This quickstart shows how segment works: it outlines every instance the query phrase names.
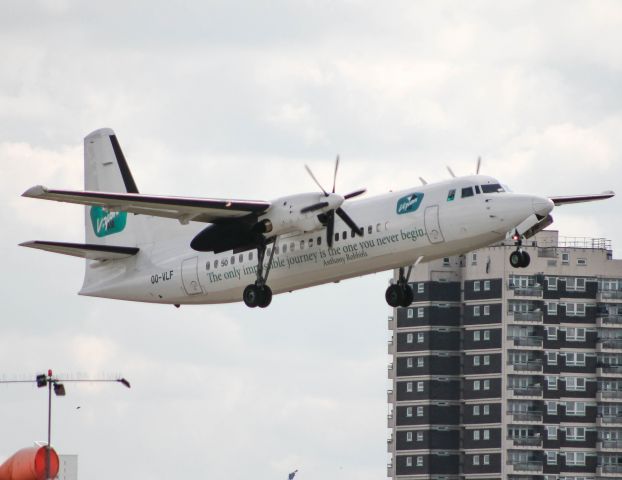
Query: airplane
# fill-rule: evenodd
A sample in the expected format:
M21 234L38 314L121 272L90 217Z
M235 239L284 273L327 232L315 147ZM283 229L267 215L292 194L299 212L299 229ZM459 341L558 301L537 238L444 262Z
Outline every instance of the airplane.
M399 273L386 290L385 299L390 306L408 306L414 298L408 279L418 263L460 254L498 242L512 236L516 246L509 259L512 268L526 268L530 262L529 254L522 248L522 241L553 223L551 212L555 206L605 199L616 195L611 191L590 195L549 197L512 193L495 178L479 174L481 162L478 158L476 175L456 177L450 169L451 179L430 184L420 177L421 186L355 200L367 190L361 189L342 195L335 192L339 158L335 162L332 190L326 191L307 166L307 170L320 191L286 196L269 201L201 198L140 194L114 131L105 127L91 133L84 138L84 190L61 190L35 186L22 193L26 197L85 205L85 243L30 241L19 245L86 259L84 280L79 295L132 301L168 304L211 304L243 301L249 307L268 307L273 295L397 268Z

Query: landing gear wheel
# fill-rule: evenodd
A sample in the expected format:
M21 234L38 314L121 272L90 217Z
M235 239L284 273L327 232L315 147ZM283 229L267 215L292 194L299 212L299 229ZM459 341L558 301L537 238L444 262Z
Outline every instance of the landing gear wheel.
M400 304L401 307L406 307L410 306L414 299L414 293L412 288L407 284L402 287L402 292L403 298L401 303Z
M402 288L397 284L391 284L387 289L385 294L385 298L390 307L398 307L403 303L404 299L404 293Z
M520 253L521 255L521 267L524 268L528 267L530 263L530 258L529 254L525 251L521 251Z
M252 284L245 287L243 294L243 301L248 307L253 308L259 306L261 302L263 296L260 291L259 287L253 284Z
M514 268L520 268L522 267L523 259L521 252L517 250L511 253L509 259L510 265Z
M272 292L269 286L265 285L261 287L258 287L260 294L260 303L257 305L261 308L265 308L270 305L272 298Z

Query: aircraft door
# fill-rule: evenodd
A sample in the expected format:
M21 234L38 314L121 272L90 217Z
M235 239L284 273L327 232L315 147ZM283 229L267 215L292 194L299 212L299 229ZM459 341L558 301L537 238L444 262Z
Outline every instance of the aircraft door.
M426 231L430 243L435 244L444 242L444 238L440 227L439 218L439 209L438 205L434 205L426 208L425 211L425 215L424 219Z
M198 276L198 257L193 257L182 261L182 284L187 295L194 295L203 293Z

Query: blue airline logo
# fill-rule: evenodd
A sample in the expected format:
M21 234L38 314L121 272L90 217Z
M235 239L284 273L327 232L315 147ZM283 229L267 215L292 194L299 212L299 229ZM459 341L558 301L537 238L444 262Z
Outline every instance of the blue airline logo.
M401 198L397 201L396 213L401 214L412 213L418 209L425 194L416 192Z

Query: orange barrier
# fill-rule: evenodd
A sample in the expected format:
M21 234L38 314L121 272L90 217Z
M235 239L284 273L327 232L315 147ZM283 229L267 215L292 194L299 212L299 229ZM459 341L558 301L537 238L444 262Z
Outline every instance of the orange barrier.
M45 447L35 447L25 448L17 452L0 466L0 480L46 480L46 462L47 448ZM58 473L59 467L59 459L57 454L52 448L50 451L50 478L55 478Z

